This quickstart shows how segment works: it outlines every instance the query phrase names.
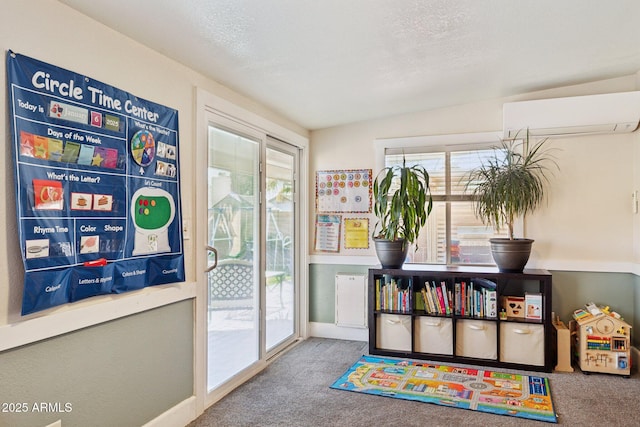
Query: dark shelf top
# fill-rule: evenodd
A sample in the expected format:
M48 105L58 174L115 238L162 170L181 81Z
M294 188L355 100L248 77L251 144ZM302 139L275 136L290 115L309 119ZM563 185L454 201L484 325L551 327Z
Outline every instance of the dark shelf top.
M433 272L437 273L468 274L493 274L506 276L513 275L519 275L523 274L528 275L552 275L547 270L539 269L525 269L522 273L500 272L497 267L481 266L458 266L434 264L413 264L409 263L404 265L401 269L387 269L379 268L371 269L377 272L389 274L410 273L424 273Z

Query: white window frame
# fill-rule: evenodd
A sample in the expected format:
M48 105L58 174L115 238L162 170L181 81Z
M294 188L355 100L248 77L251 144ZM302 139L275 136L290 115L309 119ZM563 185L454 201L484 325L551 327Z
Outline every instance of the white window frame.
M482 149L487 147L498 146L503 137L502 131L489 132L419 136L376 139L374 142L374 151L376 166L376 170L382 170L385 166L385 152L390 149L397 150L405 149L409 152L415 153L420 149L424 149L424 152L471 150L475 148ZM521 217L515 221L514 228L514 233L518 235L524 236L524 221Z

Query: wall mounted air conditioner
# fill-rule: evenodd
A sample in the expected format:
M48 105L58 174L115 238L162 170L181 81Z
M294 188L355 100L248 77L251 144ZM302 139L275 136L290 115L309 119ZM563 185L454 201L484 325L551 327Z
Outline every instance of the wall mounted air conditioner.
M623 133L636 131L640 123L640 91L571 97L504 103L503 108L503 126L505 139L512 138L520 131L529 128L531 135L544 136L555 136L606 133Z

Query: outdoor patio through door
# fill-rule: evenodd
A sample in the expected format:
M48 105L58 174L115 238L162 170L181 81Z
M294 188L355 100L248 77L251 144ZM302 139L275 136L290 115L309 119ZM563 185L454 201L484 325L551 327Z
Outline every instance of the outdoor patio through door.
M209 249L209 267L207 277L207 389L210 393L222 385L233 381L234 377L294 339L296 333L295 250L295 177L297 161L297 149L277 140L259 134L210 125L208 132L207 195L207 245Z
M259 324L260 236L259 227L260 213L259 188L260 140L215 127L209 126L208 190L208 232L207 245L216 251L217 266L208 272L208 373L207 390L214 389L254 363L259 359Z

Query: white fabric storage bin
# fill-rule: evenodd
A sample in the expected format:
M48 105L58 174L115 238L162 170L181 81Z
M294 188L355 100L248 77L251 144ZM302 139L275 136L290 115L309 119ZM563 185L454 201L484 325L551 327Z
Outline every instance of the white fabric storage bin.
M379 314L376 319L376 348L380 349L404 351L411 352L411 316L406 315L384 314Z
M421 316L415 319L414 328L415 352L450 355L453 355L453 326L452 319L448 318L430 317Z
M545 353L544 342L544 325L540 324L501 322L500 329L500 361L505 362L524 364L540 366L544 366L544 357Z
M496 322L478 320L463 319L457 320L456 327L456 356L496 360L497 358L497 327Z

